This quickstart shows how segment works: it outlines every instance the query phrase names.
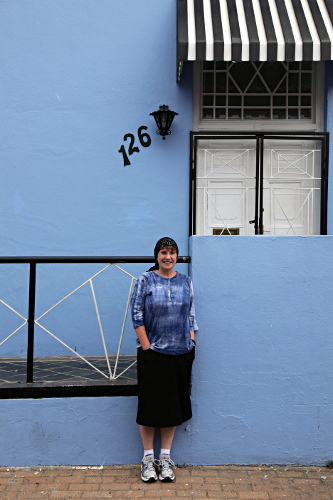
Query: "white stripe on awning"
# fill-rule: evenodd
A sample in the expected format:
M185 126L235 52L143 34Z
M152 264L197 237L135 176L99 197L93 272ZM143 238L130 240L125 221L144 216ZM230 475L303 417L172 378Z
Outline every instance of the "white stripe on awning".
M318 0L318 4L324 23L330 39L331 45L331 58L333 61L333 27L332 23L333 11L333 3L330 4L331 10L331 15L329 15L327 8L325 4L324 0Z
M189 60L248 61L316 61L333 59L333 0L178 0L178 63Z
M230 25L229 20L228 9L227 5L226 0L220 0L220 11L222 28L224 35L224 60L231 60L232 43L231 36Z
M267 39L264 24L261 10L259 2L259 0L253 0L254 15L257 21L258 34L259 40L259 61L266 61L267 59Z

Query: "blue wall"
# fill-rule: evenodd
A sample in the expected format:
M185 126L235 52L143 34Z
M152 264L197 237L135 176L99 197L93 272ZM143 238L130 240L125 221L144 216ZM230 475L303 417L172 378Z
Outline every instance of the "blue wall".
M176 1L92 0L18 0L14 2L0 0L0 58L1 76L0 109L0 158L1 172L0 195L0 255L152 255L155 242L162 236L170 234L175 238L183 255L188 255L188 166L189 132L192 127L192 78L190 68L185 68L181 84L176 84ZM88 286L46 317L42 324L84 354L100 354L102 347L90 292ZM37 317L95 273L101 266L67 266L39 266L37 270ZM130 279L113 269L94 281L104 328L108 336L110 352L114 352L124 311ZM28 271L26 266L0 266L0 298L25 317L27 312ZM164 141L156 133L156 125L150 113L162 104L167 104L178 113L172 126L172 134ZM36 327L36 355L60 355L68 352ZM26 351L26 327L0 347L1 356L23 356ZM0 304L3 328L0 341L22 324L22 320ZM125 167L119 148L123 143L128 150L129 140L122 139L126 133L133 133L140 151L128 156L132 164ZM152 141L150 147L142 148L136 136L139 126L146 126ZM134 352L131 328L125 338L124 353ZM136 277L148 267L132 266L126 269Z
M177 240L181 254L188 254L189 131L192 127L192 67L186 63L180 84L176 84L176 1L93 0L0 0L0 124L0 231L0 255L151 255L156 239L169 233ZM322 464L333 456L332 427L332 237L192 237L192 267L200 331L193 380L193 419L178 428L173 453L176 462L189 464L266 463ZM141 443L135 423L136 397L1 401L0 465L73 464L102 464L135 463L141 459ZM60 313L50 315L42 324L63 335L84 354L101 354L96 317L85 289L70 307L63 306ZM95 273L101 266L49 266L37 267L37 316ZM110 351L115 349L118 325L123 313L123 298L128 289L129 278L110 269L95 282ZM0 298L26 316L28 275L26 266L0 266ZM124 167L119 149L127 132L135 135L139 126L146 125L153 143L130 156L131 165ZM155 134L155 124L149 113L166 103L179 114L172 125L172 134L164 141ZM0 356L23 356L26 349L26 328L1 347ZM65 352L36 328L36 355L59 355ZM333 63L327 63L327 131L333 130ZM2 339L22 322L0 304ZM128 324L122 353L134 353L134 331ZM137 277L147 266L123 266ZM328 227L332 235L332 205L329 199ZM177 269L188 272L184 264Z
M192 274L196 289L197 319L201 329L195 376L198 406L198 421L202 431L205 422L204 439L198 439L199 454L204 454L208 446L210 463L324 463L333 454L333 377L332 370L333 340L332 336L333 308L332 296L333 284L333 237L253 237L236 238L192 237ZM194 431L200 427L194 423Z
M14 2L2 0L0 4L0 62L1 72L0 117L1 129L0 142L1 186L0 207L1 233L7 236L0 241L0 255L151 255L153 245L159 237L172 233L177 240L183 255L188 252L188 150L192 116L192 97L190 67L185 69L181 84L176 84L176 0L163 1L111 0L18 0ZM138 127L146 125L153 144L128 157L133 164L124 167L119 149L122 144L129 145L122 139L126 133L137 135ZM164 141L155 133L156 125L150 113L158 108L162 103L179 113L172 127L172 135Z
M173 449L173 459L179 464L261 464L324 464L333 457L333 377L332 370L333 340L332 336L333 308L332 294L333 286L333 237L254 237L192 237L192 273L195 287L197 316L200 329L193 375L193 419L178 428ZM137 463L141 458L141 445L135 420L136 397L120 398L98 398L0 401L0 409L3 416L1 432L0 465L73 464L104 464Z

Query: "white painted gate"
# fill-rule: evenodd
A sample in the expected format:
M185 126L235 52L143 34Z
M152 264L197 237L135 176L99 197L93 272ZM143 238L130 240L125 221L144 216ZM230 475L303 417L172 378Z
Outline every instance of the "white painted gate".
M196 142L195 164L196 170L195 234L209 235L216 234L228 235L232 234L247 235L256 234L289 235L319 234L323 233L323 223L324 181L323 177L324 151L323 140L310 137L276 137L259 135L251 137L247 136L242 137L200 137Z

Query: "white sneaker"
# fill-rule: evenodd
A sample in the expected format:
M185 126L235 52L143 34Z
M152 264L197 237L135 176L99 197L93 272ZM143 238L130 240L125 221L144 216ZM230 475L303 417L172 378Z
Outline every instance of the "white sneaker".
M159 476L158 476L160 481L170 482L175 480L175 474L173 468L175 465L173 461L171 460L169 455L165 454L161 454L159 458L159 463L158 467L159 471Z
M155 460L153 455L147 455L142 459L141 466L141 477L142 481L147 482L153 482L157 480L157 474L155 468Z

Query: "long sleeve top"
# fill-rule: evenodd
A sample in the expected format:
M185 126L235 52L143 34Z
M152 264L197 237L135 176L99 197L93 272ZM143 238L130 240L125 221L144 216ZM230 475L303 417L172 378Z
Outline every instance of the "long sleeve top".
M167 354L177 355L189 352L193 347L189 331L198 329L195 318L195 312L193 298L193 285L190 277L178 272L173 278L166 278L153 271L143 273L136 282L131 298L132 321L134 328L144 325L150 344L150 349ZM141 345L137 339L137 346Z

